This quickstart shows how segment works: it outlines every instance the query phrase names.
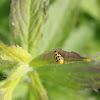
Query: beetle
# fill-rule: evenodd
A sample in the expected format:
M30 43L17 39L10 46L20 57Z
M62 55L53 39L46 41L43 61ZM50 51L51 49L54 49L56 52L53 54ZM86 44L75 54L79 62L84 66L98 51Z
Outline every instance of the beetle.
M64 59L59 52L58 53L56 49L54 52L56 60L56 62L60 63L58 64L63 64L64 63Z

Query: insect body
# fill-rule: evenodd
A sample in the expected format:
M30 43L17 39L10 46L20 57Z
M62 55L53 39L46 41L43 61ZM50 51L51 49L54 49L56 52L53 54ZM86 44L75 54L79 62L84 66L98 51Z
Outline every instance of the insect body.
M59 64L63 64L64 60L60 53L55 50L55 52L54 50L56 60Z

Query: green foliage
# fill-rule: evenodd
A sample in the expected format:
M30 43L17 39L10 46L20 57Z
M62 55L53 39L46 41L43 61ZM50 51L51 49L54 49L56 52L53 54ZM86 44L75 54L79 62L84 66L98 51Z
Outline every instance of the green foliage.
M1 42L0 43L0 50L1 58L5 60L8 60L18 62L22 62L29 63L31 59L31 55L26 52L28 51L23 50L21 47L17 46L15 46L9 47Z
M19 82L19 81L23 75L24 75L28 72L29 68L28 65L23 63L20 63L16 65L9 76L8 76L7 80L6 80L4 85L1 90L2 94L1 92L1 100L12 100L12 94L14 89Z
M0 0L0 40L1 40L7 44L9 45L12 41L11 42L11 37L9 25L9 19L10 5L10 0L5 1L7 0ZM8 39L8 37L9 37L9 38ZM9 42L9 40L10 40L10 41Z
M88 100L93 99L98 100L99 98L96 93L94 94L88 90L86 91L83 90L85 88L98 89L100 86L100 80L99 76L100 70L100 62L94 60L89 63L86 57L83 57L84 55L90 56L94 56L100 52L100 17L99 13L100 5L100 1L98 0L50 0L50 4L47 9L48 0L11 0L11 10L10 7L10 0L0 0L0 23L1 21L0 28L0 85L0 100L12 100L12 96L14 100L48 100L48 98L51 100L66 100L66 98L69 100ZM62 47L66 50L64 51L57 50L64 58L64 64L59 65L56 61L54 53L54 49L58 47ZM10 29L9 26L9 20L8 15L10 9ZM83 56L79 56L77 53L73 53L69 51L73 51L77 52ZM66 64L65 62L69 60L70 63L74 60L75 62ZM8 46L6 45L13 45L14 46ZM1 78L5 75L4 79ZM76 62L77 60L82 62ZM47 50L50 51L43 52ZM77 90L82 90L81 92ZM11 33L10 31L11 28Z
M36 56L37 51L39 42L42 34L42 30L44 25L44 23L46 19L45 5L43 1L44 0L26 0L23 2L22 0L16 1L17 0L12 0L11 6L10 21L11 26L11 30L13 34L13 38L14 38L16 44L21 46L26 50L34 57Z
M99 88L100 84L99 79L99 74L100 64L96 64L92 62L77 62L75 63L64 64L53 66L43 66L40 68L41 67L36 67L36 68L39 73L40 77L44 84L49 85L54 87L59 86L64 88L68 87L66 88L78 89L82 89L87 87L88 88L93 88L91 89L98 88ZM52 79L52 83L50 82ZM52 84L47 84L50 83Z
M29 63L31 67L32 66L40 66L53 65L58 64L60 63L56 62L56 57L57 57L54 53L55 50L51 50L51 51L44 52L44 53L34 59ZM92 57L88 58L80 56L78 53L71 51L73 52L68 52L64 50L61 48L57 48L56 50L59 54L60 52L60 54L62 57L64 61L63 60L63 64L72 63L70 62L84 61L89 62L93 60ZM98 55L93 57L94 58L95 58L100 55L99 53Z
M85 0L82 0L81 5L82 9L86 11L86 13L90 14L92 18L93 16L95 19L100 21L100 16L99 12L100 8L100 1L98 0L87 0L89 1ZM89 2L89 3L88 4L88 2Z
M13 67L17 62L10 61L8 60L3 60L1 57L0 59L0 71L5 70L3 69L8 69L13 68Z
M69 35L76 21L76 17L78 12L77 13L78 5L78 1L80 0L64 0L62 3L62 0L54 0L54 2L49 8L48 12L49 18L48 16L49 20L47 20L47 24L46 22L43 38L41 44L41 51L43 52L45 50L50 50L51 48L53 49L57 46L55 45L62 47L65 41ZM46 41L46 38L48 42L44 42ZM62 8L61 6L62 4Z
M46 92L43 86L42 85L37 73L38 72L33 71L28 73L30 77L32 84L32 93L35 100L48 100L48 97ZM32 100L33 100L33 99L32 98Z

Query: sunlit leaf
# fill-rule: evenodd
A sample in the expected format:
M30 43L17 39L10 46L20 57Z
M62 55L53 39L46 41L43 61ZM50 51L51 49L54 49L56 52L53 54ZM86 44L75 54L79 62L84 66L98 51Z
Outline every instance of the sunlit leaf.
M11 6L10 21L11 26L11 30L13 34L14 39L16 44L21 46L25 49L31 54L34 58L37 52L40 39L42 34L42 30L46 19L46 13L45 9L46 5L45 6L44 0L12 0Z
M12 68L16 65L14 64L17 64L17 62L10 61L8 60L3 60L1 57L0 60L0 71L3 70L7 69Z
M19 63L19 65L18 63L12 71L11 74L10 74L5 82L5 83L1 90L1 100L11 100L13 91L15 87L16 87L20 80L22 76L26 74L29 70L29 69L28 65L23 63Z
M5 83L5 80L1 81L0 82L0 90L1 88ZM1 95L1 90L0 93Z
M5 60L9 60L17 62L23 62L28 63L31 59L31 55L26 51L21 48L23 47L15 46L11 46L11 47L6 45L0 41L0 54L1 58Z

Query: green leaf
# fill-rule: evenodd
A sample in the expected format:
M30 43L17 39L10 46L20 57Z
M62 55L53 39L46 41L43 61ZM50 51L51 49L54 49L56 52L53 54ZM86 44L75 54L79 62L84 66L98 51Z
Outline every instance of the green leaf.
M12 97L12 100L28 100L29 92L28 94L29 90L28 92L29 86L29 82L26 81L26 79L29 78L25 75L24 77L23 75L23 79L22 77L19 83L15 89L14 89ZM27 77L28 78L26 78L26 77ZM19 90L20 90L20 91L19 92ZM29 100L30 100L30 99L29 98Z
M49 83L45 84L44 84L46 88L48 95L50 99L51 100L66 100L67 97L67 100L89 100L90 98L89 94L88 96L87 94L91 91L81 91L81 92L70 88L64 87L65 88L55 85L51 86L53 85L49 85ZM44 81L43 83L45 83Z
M19 64L18 63L12 71L11 74L10 74L5 82L5 83L1 90L1 100L11 100L13 91L15 87L16 87L20 80L22 76L26 74L29 70L28 64L20 63Z
M34 57L35 57L37 52L39 43L42 33L42 31L46 18L45 6L46 6L44 2L44 0L12 0L11 6L10 21L11 26L11 30L13 34L14 39L16 44L21 46L25 49Z
M88 48L89 48L92 41L94 41L94 39L93 38L95 33L94 30L95 29L94 26L93 22L89 21L90 22L84 22L84 25L83 23L78 27L73 30L72 31L69 36L67 40L66 38L66 40L63 47L64 49L69 51L73 50L74 51L79 52L85 55L90 53L90 48L89 51L86 52L88 46Z
M59 47L62 47L63 44L67 38L68 38L69 34L73 28L73 27L75 24L77 15L79 11L78 10L79 5L78 2L80 0L55 0L53 4L51 5L50 6L48 12L48 19L44 30L43 39L41 43L41 47L40 49L41 51L39 52L44 52L44 50L48 50L52 48L52 49L56 48L56 44L58 48Z
M31 80L32 90L32 94L35 96L32 96L36 99L34 100L49 100L47 94L47 93L43 86L42 85L42 84L36 71L31 71L33 72L29 72L29 76Z
M22 62L29 63L31 59L31 55L28 53L26 52L28 51L23 50L21 47L17 46L11 46L11 47L6 45L0 41L0 55L2 59L7 60L18 62Z
M78 62L84 61L89 62L93 60L95 58L100 55L100 54L97 55L93 57L89 58L83 57L81 56L77 53L73 51L69 52L66 51L61 48L57 48L57 49L45 52L31 61L30 64L30 66L40 66L53 65L58 64L60 63L56 60L60 57L62 57L63 58L63 62L64 64L72 62L75 62L80 61ZM54 53L55 51L56 50L58 54L57 53L57 55ZM57 56L58 55L59 55L59 57Z
M0 81L0 88L1 89L5 82L5 80L1 80L3 81ZM0 94L1 94L1 90L0 90Z
M13 66L14 66L18 63L16 62L11 61L7 60L3 60L1 57L0 59L0 71L7 69L13 68Z
M100 70L100 64L98 64L91 62L75 62L73 63L65 64L50 66L35 67L39 74L40 78L44 85L47 85L49 87L60 87L64 88L68 87L66 88L79 89L87 88L98 89L100 86L100 76L99 78L100 74L99 76Z
M35 98L33 94L32 87L33 86L29 86L29 89L27 99L31 100L35 100Z
M90 15L95 18L95 19L100 21L100 12L99 14L100 8L100 1L98 0L87 0L89 1L85 0L82 0L81 3L81 8Z
M40 78L45 86L50 87L58 87L65 88L80 89L87 88L98 89L100 85L99 79L99 75L100 71L99 72L100 66L99 68L100 64L94 61L93 58L97 57L97 56L90 58L83 57L78 54L78 53L73 52L69 52L62 50L64 49L59 48L55 50L64 58L64 63L66 64L62 64L58 65L58 61L57 63L56 60L54 50L48 51L39 56L30 63L30 66L32 66L38 71ZM41 66L42 67L37 67L37 66ZM72 62L74 63L71 63Z

